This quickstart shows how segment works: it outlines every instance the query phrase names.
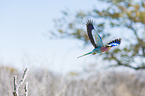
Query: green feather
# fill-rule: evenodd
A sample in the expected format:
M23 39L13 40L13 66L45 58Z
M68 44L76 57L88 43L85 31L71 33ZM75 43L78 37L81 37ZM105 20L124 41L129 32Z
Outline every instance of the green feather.
M76 58L79 58L87 55L92 54L92 52L88 52L90 53L87 53Z

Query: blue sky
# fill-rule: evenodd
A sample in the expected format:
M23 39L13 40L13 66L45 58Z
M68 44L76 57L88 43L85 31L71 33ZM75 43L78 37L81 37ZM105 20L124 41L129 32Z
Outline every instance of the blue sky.
M55 19L57 19L61 17L61 11L66 9L66 8L71 10L72 12L76 12L80 10L85 10L86 11L92 9L97 4L97 0L43 0L1 0L0 3L0 64L13 66L22 69L20 68L28 67L33 68L46 67L53 71L62 72L67 72L75 70L83 70L83 66L88 63L92 63L89 61L95 62L95 60L91 58L86 58L78 60L76 57L82 54L86 51L88 51L92 50L92 46L91 48L85 48L85 50L82 50L83 46L82 42L80 42L76 40L69 39L55 40L51 40L45 36L52 28L55 28L53 21Z

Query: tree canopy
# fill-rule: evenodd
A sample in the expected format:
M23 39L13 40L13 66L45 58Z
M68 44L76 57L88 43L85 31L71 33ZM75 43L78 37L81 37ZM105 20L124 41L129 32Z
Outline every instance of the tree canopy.
M73 15L67 11L63 11L63 17L58 20L56 20L55 25L57 30L57 34L52 33L56 36L66 38L73 38L78 39L84 41L87 45L89 41L90 42L86 33L86 27L85 25L87 20L92 19L94 22L96 31L100 34L104 40L109 40L106 38L114 38L113 35L117 32L121 37L123 42L122 43L120 47L113 48L107 52L103 54L101 54L104 60L110 61L114 61L115 66L124 66L132 68L137 70L140 69L145 69L145 1L143 0L101 0L97 2L101 2L103 4L107 4L106 8L101 9L95 8L91 10L87 11L80 11ZM95 6L101 6L96 4L95 4Z

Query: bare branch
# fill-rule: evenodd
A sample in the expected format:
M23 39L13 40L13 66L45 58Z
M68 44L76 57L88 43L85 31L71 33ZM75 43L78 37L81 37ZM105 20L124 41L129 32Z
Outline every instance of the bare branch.
M28 69L27 67L24 71L24 72L21 79L19 83L17 83L17 76L14 76L14 87L13 96L19 96L18 91L19 88L23 83L26 77L28 70ZM28 93L25 89L26 94L25 92L26 95L24 96L28 96L27 93ZM28 86L26 83L26 88L27 90L27 86Z
M107 67L118 67L123 66L134 69L134 70L145 69L145 66L134 67L130 65L126 64L118 64L114 65L110 65Z

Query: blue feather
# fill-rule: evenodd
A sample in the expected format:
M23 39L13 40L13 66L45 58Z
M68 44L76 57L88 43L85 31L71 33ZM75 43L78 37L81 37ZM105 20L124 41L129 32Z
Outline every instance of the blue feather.
M111 47L117 46L120 45L121 41L121 38L117 39L116 39L107 44L106 46Z

